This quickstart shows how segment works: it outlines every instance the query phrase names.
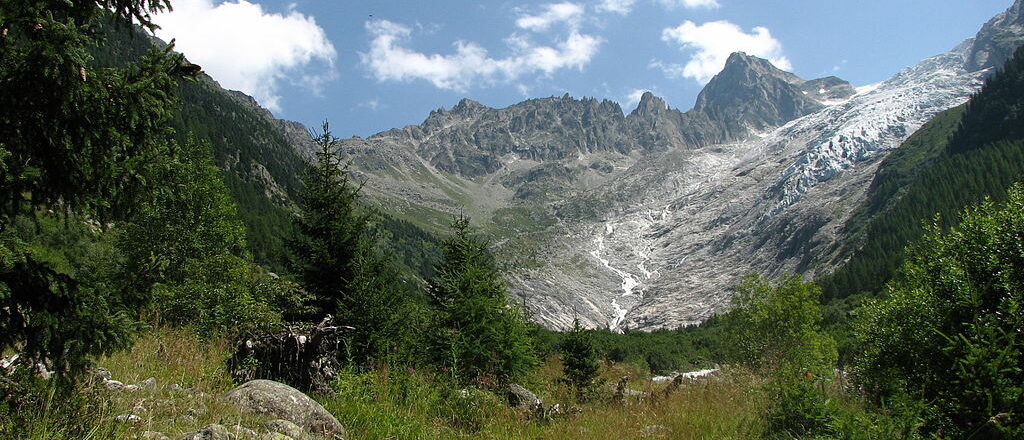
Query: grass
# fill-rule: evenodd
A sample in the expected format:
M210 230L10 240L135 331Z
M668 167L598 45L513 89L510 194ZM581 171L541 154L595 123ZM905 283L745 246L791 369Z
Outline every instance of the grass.
M770 433L767 415L775 403L763 377L742 369L727 369L718 375L664 394L664 384L650 382L648 373L629 363L604 363L594 391L586 401L579 401L576 393L559 380L562 374L560 360L552 355L523 384L540 396L549 409L557 403L563 412L544 419L509 406L500 390L467 389L453 384L446 378L428 371L378 369L370 371L343 370L335 384L336 396L313 396L341 421L353 439L559 439L600 440L655 439L737 439L790 438ZM201 339L187 329L156 328L145 333L131 350L98 361L98 365L111 371L113 378L130 385L154 376L158 390L129 392L86 387L70 401L51 395L39 411L16 420L5 421L0 411L0 438L16 423L22 424L18 437L35 440L78 439L136 439L145 431L159 431L175 439L215 422L230 428L237 424L261 432L265 419L246 414L217 398L234 386L223 362L231 349L221 338ZM844 429L857 430L860 423L883 428L891 422L874 415L854 398L838 396ZM639 394L620 403L612 398L614 384L623 376L630 376L629 388ZM893 425L877 434L836 438L903 438L900 426ZM117 415L136 414L142 419L134 424L116 421ZM172 391L166 387L176 383L190 391Z
M361 374L347 373L339 382L339 395L324 402L326 407L343 421L354 439L551 439L612 440L657 438L688 439L760 439L764 426L760 415L767 401L763 393L756 391L756 376L736 372L708 382L685 386L665 397L649 397L641 400L630 399L622 403L612 401L612 384L625 374L633 377L633 390L656 396L664 386L635 378L643 377L635 367L621 364L607 365L603 368L599 386L590 400L581 403L576 401L574 393L556 379L561 375L559 360L551 357L527 382L550 407L557 402L562 408L573 408L579 411L542 420L507 405L502 397L493 392L477 391L462 393L428 373L398 374L382 371Z

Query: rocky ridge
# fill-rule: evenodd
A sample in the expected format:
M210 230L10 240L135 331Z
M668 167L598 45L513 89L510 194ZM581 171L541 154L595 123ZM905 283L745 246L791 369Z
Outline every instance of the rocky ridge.
M354 171L367 181L366 194L396 215L441 230L452 212L464 210L495 239L495 250L507 264L510 287L542 324L554 328L569 326L574 310L584 324L594 327L650 329L696 323L729 305L730 287L746 272L774 275L786 272L821 273L843 261L837 245L843 236L842 224L860 201L881 159L936 113L964 102L1022 40L1021 0L987 23L977 35L948 52L925 60L882 83L856 88L836 77L804 80L747 54L733 54L722 71L702 91L693 110L680 112L649 92L643 95L636 109L625 116L617 103L565 96L529 100L500 110L469 100L432 112L423 123L342 142L342 152L354 160Z

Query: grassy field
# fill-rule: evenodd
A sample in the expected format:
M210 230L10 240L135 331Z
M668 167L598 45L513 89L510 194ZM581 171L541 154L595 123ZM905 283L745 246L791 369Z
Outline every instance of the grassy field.
M385 368L364 372L344 371L336 382L334 396L313 396L343 423L352 439L655 439L733 439L762 438L765 428L763 416L768 400L756 376L739 370L726 371L712 379L683 386L666 396L662 391L665 385L651 382L647 374L628 364L603 364L600 382L589 398L582 400L560 380L561 368L558 358L550 358L523 384L542 397L550 414L546 418L508 406L502 392L459 388L437 374L409 369L390 371ZM262 433L265 419L243 413L217 398L233 387L223 360L230 354L227 344L220 339L201 340L188 330L160 328L147 331L131 350L98 361L99 366L110 371L114 380L133 385L151 377L156 379L156 390L114 391L83 385L83 391L71 403L56 396L36 414L26 416L30 439L136 439L148 431L157 431L175 439L215 422L230 428L237 424ZM621 376L629 376L633 395L621 403L612 399L614 384ZM133 422L119 421L129 414L140 418ZM171 390L171 384L178 384L184 391ZM557 403L560 410L550 410Z

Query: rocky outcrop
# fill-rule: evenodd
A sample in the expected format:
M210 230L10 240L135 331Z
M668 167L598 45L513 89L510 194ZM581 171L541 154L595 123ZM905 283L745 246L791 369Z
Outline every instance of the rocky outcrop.
M338 420L318 403L298 390L284 384L267 380L254 380L239 386L225 394L222 398L233 403L241 410L249 413L279 418L292 422L301 427L307 432L335 439L343 439L346 435L346 430Z
M1024 0L1017 0L1010 8L994 17L984 25L971 43L968 51L964 68L969 71L976 71L1001 66L1010 58L1017 47L1024 43Z
M789 121L820 110L824 106L800 88L806 82L793 74L780 70L766 60L748 55L742 52L730 54L722 71L713 78L699 94L693 111L707 115L709 119L726 128L729 139L742 139L752 132L760 132L780 126Z

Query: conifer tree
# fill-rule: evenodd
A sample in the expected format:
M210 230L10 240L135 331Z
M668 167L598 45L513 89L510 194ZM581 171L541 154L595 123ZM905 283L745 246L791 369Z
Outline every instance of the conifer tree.
M300 214L296 219L296 235L290 243L294 263L302 284L311 298L304 309L287 318L314 322L327 314L337 317L341 323L353 327L351 348L356 360L362 362L382 355L390 346L393 334L400 329L395 315L402 297L397 285L397 275L393 263L378 248L372 226L370 213L358 204L358 196L361 186L350 182L347 165L335 152L338 139L330 133L329 124L325 122L320 133L311 133L319 147L316 158L303 177L304 186Z
M574 317L573 326L566 334L565 338L560 347L564 369L565 380L574 388L581 397L586 397L593 386L594 380L597 376L599 368L597 352L590 334L586 329L581 326L578 317Z
M0 2L0 195L0 350L17 349L25 362L42 361L64 378L86 367L88 356L108 353L127 344L133 327L132 311L145 301L144 290L119 289L97 284L91 276L69 268L31 247L12 227L19 218L34 218L49 211L62 218L105 226L110 221L129 217L138 197L153 188L146 171L167 157L167 120L175 104L171 92L180 78L197 73L184 68L184 58L167 50L152 52L138 63L124 68L93 68L88 50L101 42L95 29L101 19L111 18L121 25L137 24L151 30L155 28L149 15L169 8L168 0L100 0L86 1L26 0Z
M526 319L518 307L509 304L507 290L485 241L472 234L468 218L461 216L452 223L453 235L442 243L443 259L436 269L436 276L430 282L429 293L439 312L440 328L436 340L438 362L460 380L467 382L479 380L503 383L519 378L535 366L536 362Z

